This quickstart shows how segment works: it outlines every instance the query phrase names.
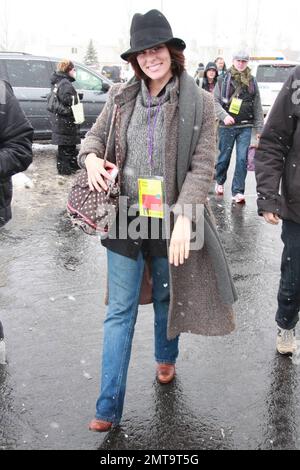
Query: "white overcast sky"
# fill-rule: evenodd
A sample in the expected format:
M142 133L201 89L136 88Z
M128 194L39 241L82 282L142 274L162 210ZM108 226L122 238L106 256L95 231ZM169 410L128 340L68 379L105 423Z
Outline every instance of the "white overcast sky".
M6 30L9 44L18 44L19 37L25 40L28 37L41 38L41 45L44 41L71 43L75 41L87 42L91 38L102 44L112 45L117 44L121 38L129 43L129 31L132 15L136 12L144 13L153 8L163 9L172 26L174 35L186 40L188 46L194 40L203 45L240 45L247 42L253 48L253 41L259 40L259 47L268 55L271 48L276 49L281 43L283 48L288 46L294 49L300 49L299 19L300 15L300 0L287 0L279 2L272 0L215 0L209 1L191 0L89 0L80 2L65 0L0 0L0 34Z

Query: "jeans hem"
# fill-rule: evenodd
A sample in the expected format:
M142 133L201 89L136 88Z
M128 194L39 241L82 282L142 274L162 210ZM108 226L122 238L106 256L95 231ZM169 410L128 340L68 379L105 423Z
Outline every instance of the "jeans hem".
M176 361L172 360L163 360L155 359L158 364L171 365L176 365L176 362L178 361L174 360Z
M113 426L115 426L119 425L121 420L117 420L114 418L110 418L104 417L102 414L101 416L96 414L95 417L95 419L102 421L108 422L113 424Z
M298 322L293 326L292 327L290 326L287 327L285 324L285 326L281 326L279 322L280 321L276 321L278 327L284 330L290 331L296 329L296 327L298 323Z

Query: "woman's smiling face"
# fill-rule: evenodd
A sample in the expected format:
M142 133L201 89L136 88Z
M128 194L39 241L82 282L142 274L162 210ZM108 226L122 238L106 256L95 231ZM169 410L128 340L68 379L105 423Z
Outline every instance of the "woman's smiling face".
M171 62L171 56L169 51L167 47L163 44L149 49L147 49L137 54L137 60L140 67L143 72L152 80L164 81L172 77Z

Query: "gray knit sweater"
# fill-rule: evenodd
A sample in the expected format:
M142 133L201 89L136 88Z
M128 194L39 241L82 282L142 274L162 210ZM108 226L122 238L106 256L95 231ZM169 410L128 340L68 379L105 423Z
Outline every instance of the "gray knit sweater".
M127 153L124 168L123 178L121 190L121 194L128 196L128 202L130 206L138 203L138 178L150 176L163 176L164 172L163 163L165 159L165 129L164 118L166 106L170 99L171 88L178 87L178 79L174 79L168 83L163 94L159 97L151 97L146 84L142 82L141 90L137 96L135 106L127 132ZM156 117L156 125L154 131L152 162L150 165L149 145L149 118L148 113L150 103L151 127L154 128L155 115Z

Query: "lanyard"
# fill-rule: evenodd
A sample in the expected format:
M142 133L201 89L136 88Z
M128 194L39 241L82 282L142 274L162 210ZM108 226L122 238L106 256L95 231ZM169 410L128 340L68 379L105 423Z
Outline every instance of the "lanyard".
M149 163L151 170L153 167L153 162L154 140L154 136L155 130L157 123L158 115L161 109L161 98L159 101L154 117L153 123L151 126L151 103L152 103L150 94L148 94L148 149Z

